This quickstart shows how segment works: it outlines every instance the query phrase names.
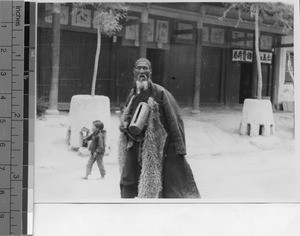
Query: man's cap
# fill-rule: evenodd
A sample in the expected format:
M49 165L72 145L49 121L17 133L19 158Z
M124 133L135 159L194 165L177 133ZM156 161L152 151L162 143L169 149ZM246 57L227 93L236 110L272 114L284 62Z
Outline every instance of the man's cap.
M135 68L138 64L142 63L146 63L150 70L151 68L151 63L148 59L144 58L139 58L135 63Z

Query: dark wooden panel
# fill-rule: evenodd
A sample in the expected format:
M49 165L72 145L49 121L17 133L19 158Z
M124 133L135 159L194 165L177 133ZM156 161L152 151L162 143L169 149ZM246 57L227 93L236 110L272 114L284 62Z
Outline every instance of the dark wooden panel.
M253 77L253 64L251 63L242 63L239 65L241 65L240 84L239 103L243 103L246 98L252 98L252 91L253 81L252 83Z
M270 66L266 64L262 64L262 73L263 83L262 92L262 96L271 96L270 91L270 87L272 87L272 84L270 80L269 72L269 68Z
M222 49L218 48L207 47L203 47L202 61L201 80L201 84L200 82L201 87L200 94L200 103L218 103L220 102L221 70L222 60L221 62L222 56Z
M37 92L38 98L44 97L48 100L50 84L51 72L51 40L52 35L51 31L46 29L40 28L38 28L37 31Z
M239 103L240 82L241 68L241 64L239 63L233 63L231 62L232 69L231 71L231 75L228 79L229 86L229 90L228 94L229 98L229 102L233 104L238 103Z
M194 86L195 64L194 59L195 61L195 50L194 46L186 45L174 44L171 49L170 64L169 72L170 72L168 84L169 91L171 92L178 102L179 104L184 105L191 105L193 97L194 89L193 91Z
M96 50L97 35L95 34L61 30L60 62L59 81L59 93L58 102L70 102L72 96L78 94L90 94L91 90L91 84L94 67L94 61ZM52 33L51 29L45 28L38 28L38 47L37 70L38 92L39 96L48 96L51 80L51 47ZM109 82L113 79L110 75L110 59L111 39L106 36L102 36L101 49L96 86L96 94L109 96Z
M93 76L95 55L96 51L97 35L95 34L66 31L62 31L61 35L60 78L64 78L64 84L60 83L64 88L70 82L71 91L68 93L61 93L60 102L69 102L72 96L76 94L90 94L91 90L92 76ZM98 70L96 86L96 95L109 95L108 85L110 77L110 38L102 35L101 42L101 49Z
M156 49L147 49L147 57L150 61L152 65L152 80L153 82L163 86L164 84L164 78L165 60L165 52L164 50Z
M116 85L116 103L117 105L124 104L129 93L133 85L133 69L135 61L138 59L138 48L136 47L119 46L119 51L117 57L117 67L116 78L117 76Z

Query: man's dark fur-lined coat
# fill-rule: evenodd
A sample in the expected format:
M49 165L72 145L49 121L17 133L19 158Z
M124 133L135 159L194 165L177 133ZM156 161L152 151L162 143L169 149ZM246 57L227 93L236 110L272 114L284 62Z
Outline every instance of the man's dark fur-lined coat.
M200 196L190 167L185 158L186 150L184 127L179 108L176 101L170 92L158 85L150 82L151 95L148 101L150 109L150 114L147 123L147 128L145 134L141 155L142 163L142 168L138 188L138 198L200 198ZM119 159L120 171L122 171L125 161L127 157L126 152L126 136L122 133L120 138L119 151ZM129 95L129 99L135 94L133 89Z

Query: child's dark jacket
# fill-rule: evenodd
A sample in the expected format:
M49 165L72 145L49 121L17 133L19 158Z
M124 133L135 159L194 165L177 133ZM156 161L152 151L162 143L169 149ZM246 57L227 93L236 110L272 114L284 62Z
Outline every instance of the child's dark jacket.
M91 145L90 143L89 149L93 155L96 151L98 154L102 154L106 151L105 150L104 136L101 131L96 131L87 137L86 140L90 141L91 139Z

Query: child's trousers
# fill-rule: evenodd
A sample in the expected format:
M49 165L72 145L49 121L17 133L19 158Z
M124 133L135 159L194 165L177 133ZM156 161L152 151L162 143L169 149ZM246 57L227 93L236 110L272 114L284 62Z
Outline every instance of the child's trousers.
M104 154L98 154L95 159L93 156L94 155L91 155L86 167L86 175L90 175L92 171L92 168L95 162L97 162L98 167L102 178L103 177L107 174L106 173L103 162L103 158Z

